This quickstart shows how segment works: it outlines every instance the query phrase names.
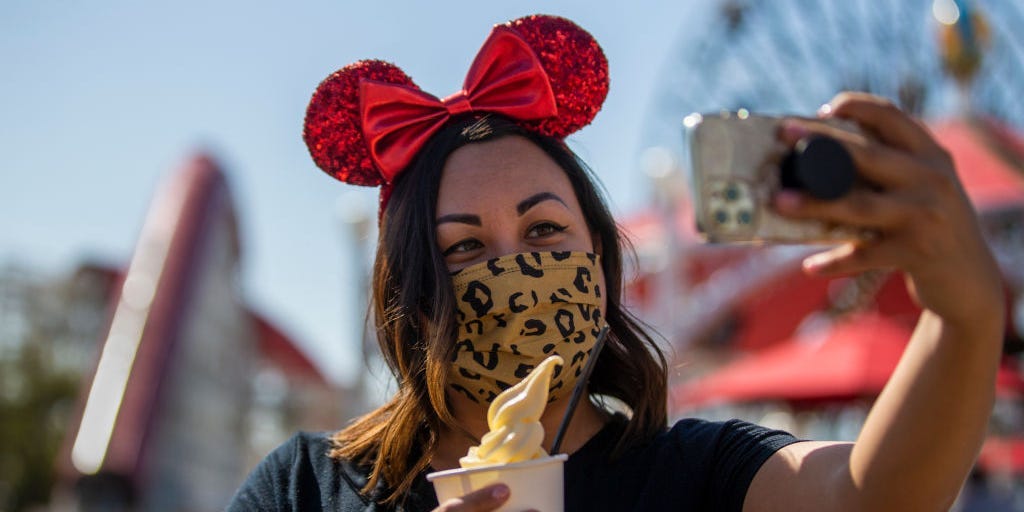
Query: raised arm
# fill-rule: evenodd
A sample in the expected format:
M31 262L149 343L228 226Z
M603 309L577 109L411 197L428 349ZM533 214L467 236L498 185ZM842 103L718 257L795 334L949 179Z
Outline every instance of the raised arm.
M781 194L774 203L780 212L794 217L815 218L874 229L879 235L873 242L845 245L808 258L803 264L807 272L820 275L843 275L881 267L903 270L910 293L924 310L900 363L871 410L856 443L809 442L793 444L777 452L756 474L745 499L744 511L790 510L887 510L914 511L946 510L951 506L978 453L992 406L1004 324L1004 300L999 272L980 231L975 214L957 178L950 155L937 144L925 127L885 100L864 94L840 93L822 114L856 120L871 137L852 135L812 122L787 122L781 137L791 143L812 132L826 133L842 141L852 155L861 175L876 186L875 190L857 190L841 200L824 202L793 194Z

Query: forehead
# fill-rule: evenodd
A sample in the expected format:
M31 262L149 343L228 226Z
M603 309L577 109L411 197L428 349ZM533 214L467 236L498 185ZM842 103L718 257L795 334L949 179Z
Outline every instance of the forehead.
M556 194L574 209L579 210L578 202L566 173L550 156L534 143L520 136L508 136L482 142L467 144L451 153L443 168L438 197L437 214L476 212L483 209L496 208L517 202L538 192L550 192Z

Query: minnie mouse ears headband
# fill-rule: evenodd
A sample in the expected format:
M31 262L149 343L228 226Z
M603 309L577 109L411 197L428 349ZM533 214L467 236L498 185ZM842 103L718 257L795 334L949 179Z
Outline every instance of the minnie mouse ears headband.
M317 166L338 180L355 185L381 186L381 212L386 205L394 179L404 170L432 136L454 116L470 112L496 113L508 117L527 130L561 139L590 123L600 108L607 94L609 84L607 61L600 47L591 35L569 20L555 16L532 15L495 26L471 65L461 91L441 99L422 91L397 67L381 60L364 60L351 64L329 76L317 87L307 109L303 137Z

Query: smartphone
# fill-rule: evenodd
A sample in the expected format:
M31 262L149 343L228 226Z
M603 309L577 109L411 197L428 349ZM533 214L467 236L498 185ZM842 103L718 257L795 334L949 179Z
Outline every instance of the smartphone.
M780 189L789 188L825 200L837 200L859 184L853 160L841 144L829 137L814 136L803 139L792 148L782 143L777 134L783 117L757 115L741 110L716 114L691 114L684 119L685 137L691 161L687 171L698 231L711 243L739 243L833 244L870 237L870 233L844 226L813 220L794 219L781 216L772 207L772 198ZM841 129L860 133L855 124L844 119L819 120Z

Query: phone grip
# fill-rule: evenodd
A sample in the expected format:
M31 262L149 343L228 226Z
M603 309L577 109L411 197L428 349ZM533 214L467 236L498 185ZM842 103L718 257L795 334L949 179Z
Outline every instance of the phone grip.
M856 171L851 157L847 150L835 139L824 136L809 136L798 141L791 152L787 154L781 165L781 178L780 183L783 188L799 190L815 198L826 200L838 199L847 193L852 187L855 181Z

